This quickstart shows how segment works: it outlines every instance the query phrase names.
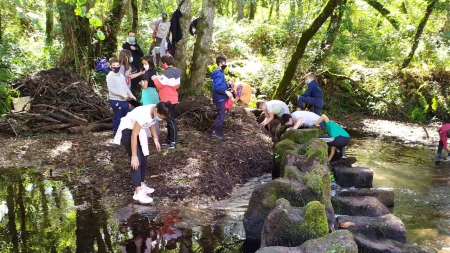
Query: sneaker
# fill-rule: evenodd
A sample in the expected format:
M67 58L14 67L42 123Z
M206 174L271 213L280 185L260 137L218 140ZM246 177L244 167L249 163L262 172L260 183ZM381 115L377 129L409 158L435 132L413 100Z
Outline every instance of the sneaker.
M447 158L441 159L441 161L446 162L450 161L450 156L445 157Z
M213 132L212 137L222 140L226 137L223 133L223 135L218 135L214 133Z
M348 157L345 155L340 158L345 159Z
M142 185L141 186L141 191L143 191L147 194L150 194L154 192L155 191L154 188L151 188L147 186L144 184Z
M176 147L176 142L171 142L173 143L168 144L167 148L170 149L175 149Z
M139 192L134 194L133 199L143 204L147 204L153 202L153 199L151 197L147 196L147 194L142 190L140 191Z

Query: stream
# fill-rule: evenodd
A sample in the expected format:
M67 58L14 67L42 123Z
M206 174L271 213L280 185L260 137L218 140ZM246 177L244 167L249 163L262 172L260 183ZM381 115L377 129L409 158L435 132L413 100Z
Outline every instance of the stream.
M259 185L270 180L270 174L252 180L242 187L235 190L229 199L217 202L208 207L165 206L158 209L156 203L148 206L137 205L129 199L113 197L100 197L100 191L87 183L72 181L66 177L55 177L45 176L32 168L0 169L0 253L9 252L150 252L137 250L136 244L160 252L251 252L244 243L245 235L242 221L252 190ZM374 187L392 189L396 194L395 205L390 211L403 221L407 229L407 243L420 245L429 252L450 252L450 162L442 162L436 165L434 161L435 151L425 147L415 146L406 146L370 137L360 137L352 139L347 151L348 156L356 157L357 161L353 166L368 167L374 171Z

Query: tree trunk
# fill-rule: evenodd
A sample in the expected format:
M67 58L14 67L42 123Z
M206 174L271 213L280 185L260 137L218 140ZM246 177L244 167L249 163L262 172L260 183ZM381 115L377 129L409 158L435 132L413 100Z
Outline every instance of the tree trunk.
M282 98L285 94L289 86L296 71L297 65L299 61L303 57L306 47L308 43L317 32L323 24L332 13L337 6L340 0L329 0L326 5L321 12L315 19L309 27L303 32L299 41L297 45L294 53L285 70L283 77L278 86L273 96L274 99L278 99L282 100Z
M270 20L271 19L274 5L274 0L270 0L270 7L269 11L268 20Z
M249 20L254 20L256 14L257 4L257 0L252 0L250 1L249 12Z
M10 180L6 188L7 190L6 204L8 209L8 223L7 225L8 229L8 233L6 234L10 235L10 238L8 238L12 244L13 248L11 252L15 252L14 253L18 252L18 246L19 242L18 233L16 226L16 213L14 199L17 197L13 194L15 193L13 185Z
M174 59L174 65L182 71L181 81L181 85L184 86L185 82L186 82L188 77L186 72L187 68L188 57L187 50L187 45L190 35L189 31L189 27L191 22L192 15L191 17L191 0L185 0L185 2L180 6L180 10L183 16L180 20L180 25L183 33L183 37L176 45L176 53Z
M53 28L54 24L53 19L53 12L54 0L46 0L46 43L47 45L51 45L53 40Z
M133 29L136 33L137 32L138 24L138 10L136 0L131 0L131 5L133 17L132 15L132 31Z
M329 24L324 38L322 39L319 53L316 55L308 72L313 72L317 70L320 66L324 60L329 54L333 46L339 31L347 0L341 0L338 7L335 10L331 16Z
M379 12L382 16L386 18L396 30L399 30L399 21L393 16L389 10L384 7L381 3L376 1L377 0L363 0L365 1Z
M413 42L411 50L407 57L405 58L403 63L401 67L402 69L407 67L410 63L411 62L416 50L417 50L420 40L420 38L423 32L425 26L437 2L437 0L432 0L427 7L426 12L424 16L421 20L418 26Z
M20 236L21 234L22 252L24 253L28 252L28 238L26 228L26 211L24 203L23 198L25 194L25 189L23 185L23 181L21 179L18 185L18 194L17 201L19 208L18 213L19 211L20 221L20 232L21 230Z
M204 0L203 5L203 10L205 17L201 19L198 24L199 29L197 30L196 41L194 46L194 50L192 60L190 71L190 78L187 84L186 91L190 94L200 94L203 87L206 70L207 63L209 62L209 57L210 47L212 43L212 39L214 18L215 0Z
M125 14L127 7L131 0L113 0L112 5L108 19L106 20L102 29L105 35L105 40L102 41L102 50L101 55L108 57L115 55L117 51L117 33L120 32L121 24L123 18Z
M278 17L279 16L280 4L280 0L275 0L276 6L276 16Z
M237 4L238 12L237 21L239 21L243 19L244 17L244 5L243 1L245 0L237 0Z

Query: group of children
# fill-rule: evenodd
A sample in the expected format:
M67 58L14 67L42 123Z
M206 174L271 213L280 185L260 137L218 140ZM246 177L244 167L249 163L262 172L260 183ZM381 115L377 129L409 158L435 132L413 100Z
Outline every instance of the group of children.
M261 127L270 126L269 123L276 118L284 125L289 128L286 130L296 129L302 126L309 128L314 126L319 127L325 127L328 135L318 137L326 142L329 147L328 161L331 161L338 149L341 157L342 158L346 158L345 149L349 142L350 136L347 131L337 124L329 119L326 115L321 113L324 104L322 91L318 85L314 73L307 73L305 82L308 86L308 88L304 93L300 95L297 101L297 109L295 112L291 113L286 103L282 101L276 100L265 102L261 101L257 102L257 108L263 110L266 118L260 123ZM303 108L303 103L305 103L305 108Z

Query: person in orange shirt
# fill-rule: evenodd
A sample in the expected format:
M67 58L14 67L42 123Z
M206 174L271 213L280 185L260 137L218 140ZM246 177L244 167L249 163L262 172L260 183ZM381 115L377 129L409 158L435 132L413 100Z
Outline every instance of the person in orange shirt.
M162 144L168 146L168 149L174 149L178 141L178 128L175 116L175 107L178 102L178 93L177 91L180 86L180 79L182 72L181 70L173 66L174 60L173 56L169 54L165 54L161 59L162 64L162 68L165 69L161 76L155 75L151 77L155 85L158 90L159 95L162 102L168 102L170 101L172 105L169 109L170 115L166 118L167 124L167 132L168 134L166 143Z

